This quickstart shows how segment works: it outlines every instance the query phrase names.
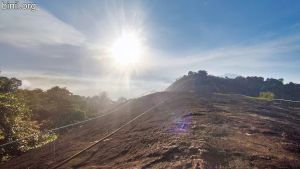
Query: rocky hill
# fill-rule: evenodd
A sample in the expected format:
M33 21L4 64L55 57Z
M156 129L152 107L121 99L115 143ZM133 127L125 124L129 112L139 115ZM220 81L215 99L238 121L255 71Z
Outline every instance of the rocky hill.
M174 82L171 86L167 88L167 91L191 91L205 93L217 92L222 93L228 93L241 94L251 96L259 96L260 92L270 92L274 93L276 98L294 100L300 100L300 84L296 84L291 82L287 84L283 84L284 79L279 79L269 78L265 79L262 77L252 76L254 77L245 77L239 76L235 78L219 77L211 75L208 75L206 71L201 71L196 72L190 72Z
M85 124L73 128L60 135L57 140L37 149L28 152L0 166L0 168L51 168L71 156L127 123L139 115L141 116L124 127L117 132L58 168L119 168L123 169L134 168L196 168L200 169L213 168L300 168L300 105L283 102L259 100L234 95L212 94L198 94L194 92L164 92L153 94L129 101L111 114Z

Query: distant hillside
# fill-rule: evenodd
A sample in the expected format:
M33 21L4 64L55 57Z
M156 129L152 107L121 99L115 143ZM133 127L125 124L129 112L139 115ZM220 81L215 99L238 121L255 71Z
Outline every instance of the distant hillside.
M177 80L170 86L167 89L167 91L189 91L211 93L211 92L230 93L240 94L252 96L259 96L260 92L270 92L274 93L276 98L288 99L295 100L300 100L300 84L296 84L291 82L287 84L283 84L283 79L279 79L269 78L265 79L262 77L253 76L251 77L245 77L239 76L235 78L219 77L211 75L208 75L206 71L201 70L197 72L190 71L188 74Z

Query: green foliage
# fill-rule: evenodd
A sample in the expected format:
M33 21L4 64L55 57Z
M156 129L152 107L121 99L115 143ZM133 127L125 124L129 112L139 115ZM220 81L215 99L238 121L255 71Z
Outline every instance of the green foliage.
M18 139L23 138L34 133L38 133L38 127L35 122L31 121L30 116L30 111L24 103L21 98L17 97L14 93L0 93L0 124L1 138L0 142L1 144L9 142ZM35 144L36 140L29 140L31 139L6 146L0 150L0 160L4 156L11 155L15 155L19 154L23 151L28 149L32 144Z
M17 90L20 85L21 87L22 82L19 80L15 78L0 77L0 93L5 93L15 91Z
M18 90L18 95L24 97L26 103L32 111L32 119L33 119L39 122L42 129L46 129L53 128L83 120L89 117L93 117L102 112L107 108L112 107L113 103L109 98L105 92L99 94L99 95L91 97L85 97L74 95L69 91L65 88L62 88L57 86L45 91L39 89L33 90Z
M62 126L68 124L70 124L76 122L81 121L85 119L86 119L86 113L83 111L79 110L75 110L67 113L64 113L60 114L56 120L55 119L56 126Z
M40 89L30 90L22 90L17 88L23 83L21 81L15 78L0 77L0 144L4 144L12 141L19 140L0 149L0 162L7 160L24 152L41 146L56 139L57 135L54 133L45 133L40 130L46 130L81 121L88 117L95 116L104 110L113 106L113 102L109 98L105 92L101 93L97 96L89 97L85 97L74 95L67 89L56 86L46 91Z
M296 84L291 82L284 85L284 79L280 78L280 79L269 78L265 79L261 77L254 76L246 77L239 76L235 78L227 78L219 77L211 75L208 75L206 71L201 70L197 72L188 71L188 74L177 80L169 87L168 86L167 90L172 91L186 91L205 92L232 93L245 95L255 97L259 96L261 92L268 91L273 93L278 98L293 100L300 100L300 84Z
M270 92L260 92L259 98L270 100L273 100L275 97L274 93Z
M32 120L32 112L28 106L24 98L25 94L21 94L20 90L17 89L21 84L20 80L13 78L0 77L0 134L0 144L3 144L13 142L11 144L6 145L0 149L0 162L8 160L12 157L20 154L31 149L41 146L57 138L54 134L41 134L37 122ZM15 142L11 141L19 140L21 141Z

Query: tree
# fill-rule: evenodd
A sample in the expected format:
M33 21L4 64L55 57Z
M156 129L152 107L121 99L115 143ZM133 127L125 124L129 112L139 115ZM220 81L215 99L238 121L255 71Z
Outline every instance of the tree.
M46 91L46 98L48 101L47 105L48 111L52 113L53 114L58 115L62 113L66 113L70 112L73 108L72 102L70 98L71 95L72 97L72 93L65 88L61 88L57 86Z
M46 130L84 120L88 116L95 116L98 112L106 110L108 107L112 107L113 103L105 92L100 93L99 95L92 97L93 98L74 95L67 89L56 86L46 91L40 89L28 90L19 89L22 83L22 81L15 78L0 77L0 144L12 143L0 148L0 162L5 160L11 157L16 156L30 149L38 147L56 139L57 135L53 133L40 133L41 129ZM20 140L16 142L12 142L10 141Z
M25 137L34 133L38 133L38 128L36 124L30 120L30 111L26 105L24 104L23 100L19 98L16 94L12 93L0 93L0 132L1 136L0 143L2 144ZM31 147L32 143L36 141L29 139L22 142L17 142L13 144L6 146L0 150L0 159L2 160L4 156L11 155L17 155Z
M0 144L4 144L17 139L23 138L34 133L38 132L38 128L35 123L31 121L31 113L29 107L25 103L23 98L18 95L17 91L19 86L21 86L22 82L15 78L0 77ZM35 140L28 139L21 142L17 142L13 144L8 145L4 147L0 150L0 160L2 161L5 157L13 155L17 155L26 150L35 144Z
M22 85L22 84L21 80L19 80L15 78L0 77L0 93L5 93L15 91L19 88L18 87Z
M255 97L259 97L260 92L272 92L276 98L290 99L295 100L300 100L300 84L288 83L290 84L284 84L284 79L280 78L281 79L267 78L266 80L262 77L253 76L247 77L238 76L234 79L218 77L212 75L208 75L206 71L200 70L196 73L192 71L189 71L188 74L177 80L169 87L166 89L170 91L174 90L181 91L189 91L193 90L199 92L210 92L233 93L246 95Z
M197 74L202 77L206 77L208 75L207 71L203 70L199 70Z
M191 71L189 71L188 74L188 76L191 76L195 74L195 72Z

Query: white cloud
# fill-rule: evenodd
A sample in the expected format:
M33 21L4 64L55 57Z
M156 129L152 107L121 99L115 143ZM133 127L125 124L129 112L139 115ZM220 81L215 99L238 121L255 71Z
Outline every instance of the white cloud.
M224 61L231 61L238 59L241 59L245 61L249 60L257 62L261 62L261 59L272 58L276 57L279 55L299 50L300 44L300 35L297 34L292 36L284 37L278 39L274 39L269 41L257 43L256 44L238 45L220 48L201 52L201 51L196 54L187 57L183 59L182 58L177 62L186 63L181 61L184 60L191 63L197 63L206 62L214 60L225 59ZM248 62L244 64L249 64ZM222 62L227 63L229 62Z
M33 46L41 44L51 45L54 44L63 44L78 45L82 44L85 40L84 34L82 34L73 27L60 20L42 8L38 6L38 10L34 11L14 10L5 10L1 11L0 20L0 41L1 43L24 47L25 46Z
M234 73L244 75L256 75L268 77L287 77L283 73L299 68L300 60L298 59L287 59L284 57L292 57L300 52L300 34L293 34L295 35L284 36L277 38L250 44L239 44L215 49L187 51L190 53L188 54L180 54L164 53L160 51L155 51L152 55L154 56L152 63L153 67L152 74L156 74L164 76L167 78L172 78L174 79L185 74L190 70L195 71L202 69L207 70L209 73L217 75L222 75L226 73ZM293 80L299 82L300 79L295 74L295 78L288 77L288 80Z

